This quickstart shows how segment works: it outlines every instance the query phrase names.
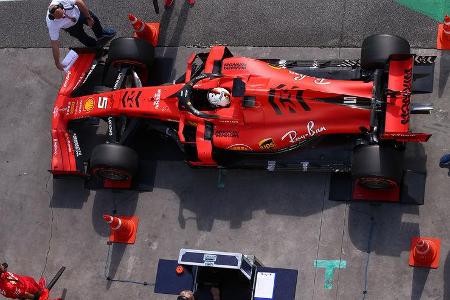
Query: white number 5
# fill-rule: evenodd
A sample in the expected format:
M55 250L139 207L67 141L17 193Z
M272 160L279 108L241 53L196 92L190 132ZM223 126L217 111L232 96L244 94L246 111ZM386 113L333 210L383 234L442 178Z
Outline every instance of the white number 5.
M108 98L106 97L99 97L98 100L98 108L102 109L106 109L107 108Z

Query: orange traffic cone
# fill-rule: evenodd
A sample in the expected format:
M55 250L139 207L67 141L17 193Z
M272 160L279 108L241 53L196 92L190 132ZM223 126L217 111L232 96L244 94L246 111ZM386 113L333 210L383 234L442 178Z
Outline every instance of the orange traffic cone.
M440 240L435 238L425 237L416 237L411 240L409 263L410 266L419 267L424 267L436 269L439 265L440 253Z
M158 23L145 23L141 20L137 18L133 15L129 13L128 17L135 31L135 37L142 39L143 39L149 42L155 47L157 46L159 35L159 30L160 24Z
M439 25L438 30L437 45L437 49L444 50L450 50L450 18L447 14L444 18L444 22L440 24Z
M122 243L133 244L135 243L137 230L139 219L135 216L130 217L126 216L115 217L104 214L103 218L110 226L111 231L110 234L109 241L115 243Z

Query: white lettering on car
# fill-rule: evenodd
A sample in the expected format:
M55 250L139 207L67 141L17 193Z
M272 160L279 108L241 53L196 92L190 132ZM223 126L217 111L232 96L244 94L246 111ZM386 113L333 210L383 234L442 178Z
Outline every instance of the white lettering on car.
M122 72L120 72L115 82L113 89L116 90L119 88L119 84L123 76Z
M63 87L66 88L67 88L69 80L71 75L71 71L68 71L66 75L64 83L63 82Z
M293 79L297 81L303 80L304 79L308 77L308 75L300 74L296 74L299 75L293 78Z
M98 105L97 105L99 109L106 109L107 107L108 102L108 98L106 97L99 97L98 100Z
M315 84L320 85L327 85L331 83L331 82L326 79L322 78L316 78L314 81Z
M109 136L113 136L113 126L112 121L113 123L113 119L112 117L108 117L108 134Z
M53 117L56 118L59 116L59 107L57 106L55 106L53 110Z
M327 131L326 130L325 126L322 126L316 129L314 121L309 121L307 124L306 129L307 133L300 135L297 134L299 133L295 130L288 131L287 133L283 135L281 139L282 141L288 138L290 143L297 143L305 140L306 139L317 135L323 131Z
M66 132L65 137L66 140L68 153L71 153L72 152L72 148L69 136Z
M76 157L78 157L82 155L81 148L80 148L76 133L74 133L73 136L74 150Z
M57 156L58 152L58 139L54 138L53 141L53 156Z
M161 94L161 89L158 89L156 93L154 95L154 100L153 104L155 108L155 109L159 109L160 100Z
M82 83L83 84L84 84L91 74L95 68L97 64L98 63L94 63L91 67L88 73L84 79Z

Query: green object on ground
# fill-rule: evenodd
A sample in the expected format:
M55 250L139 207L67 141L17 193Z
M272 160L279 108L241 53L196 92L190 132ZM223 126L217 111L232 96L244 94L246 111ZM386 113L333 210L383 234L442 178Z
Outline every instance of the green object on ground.
M345 269L347 264L345 260L315 260L314 263L314 267L319 268L323 268L325 269L324 280L324 288L327 289L332 289L333 285L332 286L333 282L334 269Z
M442 22L445 15L450 13L450 0L394 0L398 3L409 8L410 9L420 13L428 16L439 22Z

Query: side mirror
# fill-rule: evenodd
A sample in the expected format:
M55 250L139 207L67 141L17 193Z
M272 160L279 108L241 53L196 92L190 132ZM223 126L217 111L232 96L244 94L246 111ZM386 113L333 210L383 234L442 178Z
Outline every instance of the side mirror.
M448 154L444 155L440 160L439 165L441 168L448 168L449 170L449 177L450 175L450 154Z

